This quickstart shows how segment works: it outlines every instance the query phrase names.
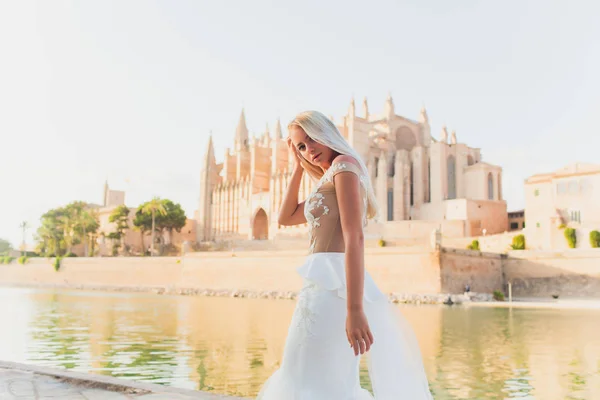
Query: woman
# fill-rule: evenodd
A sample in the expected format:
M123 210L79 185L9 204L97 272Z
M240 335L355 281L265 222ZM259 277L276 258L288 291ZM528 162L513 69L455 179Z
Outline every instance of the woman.
M294 168L279 215L279 225L309 224L310 253L305 263L298 270L304 282L288 333L281 366L265 383L257 398L261 400L368 400L373 398L368 391L359 387L359 356L369 351L369 373L376 400L432 400L423 366L419 348L411 329L378 288L364 268L364 244L363 229L368 219L376 215L376 203L372 186L365 166L359 155L345 140L331 121L318 111L308 111L300 114L290 123L288 145L294 159ZM304 170L317 182L312 192L303 202L299 202L298 192Z

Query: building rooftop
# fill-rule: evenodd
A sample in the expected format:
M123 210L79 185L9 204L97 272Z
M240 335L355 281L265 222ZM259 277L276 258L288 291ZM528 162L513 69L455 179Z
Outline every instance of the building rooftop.
M600 164L586 163L574 163L568 165L553 172L547 173L541 173L533 175L526 179L526 183L537 183L547 181L558 178L570 176L585 175L600 173Z

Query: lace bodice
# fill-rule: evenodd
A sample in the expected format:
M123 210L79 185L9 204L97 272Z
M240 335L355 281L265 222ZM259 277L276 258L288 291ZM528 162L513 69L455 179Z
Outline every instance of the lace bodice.
M304 214L309 225L310 253L327 252L344 252L345 248L341 226L340 216L335 187L333 181L334 176L340 173L348 172L356 174L359 178L360 182L360 194L363 201L362 213L363 227L366 223L367 198L364 184L366 177L357 165L347 162L334 162L321 178L305 201Z

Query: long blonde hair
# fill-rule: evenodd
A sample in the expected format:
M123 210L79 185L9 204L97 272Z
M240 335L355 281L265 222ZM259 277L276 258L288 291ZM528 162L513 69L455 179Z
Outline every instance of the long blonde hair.
M341 134L333 122L323 114L317 111L306 111L297 115L294 119L288 126L288 130L293 126L297 126L303 129L306 134L313 140L332 149L339 154L348 155L355 159L363 172L364 178L360 180L367 194L367 218L372 218L376 217L378 213L378 209L374 191L367 168L359 153L353 149ZM298 153L302 167L313 179L318 181L324 174L323 170L319 167L312 164Z

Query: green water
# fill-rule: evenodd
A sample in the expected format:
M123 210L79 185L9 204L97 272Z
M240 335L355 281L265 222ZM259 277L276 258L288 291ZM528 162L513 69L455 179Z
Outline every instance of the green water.
M255 395L264 381L278 366L295 301L285 300L217 298L71 291L61 291L0 288L0 359L57 367L206 391L250 397ZM600 310L511 309L501 308L472 308L437 306L404 306L399 308L413 326L420 342L427 372L435 399L600 399ZM369 387L368 376L363 362L361 377L364 385Z

